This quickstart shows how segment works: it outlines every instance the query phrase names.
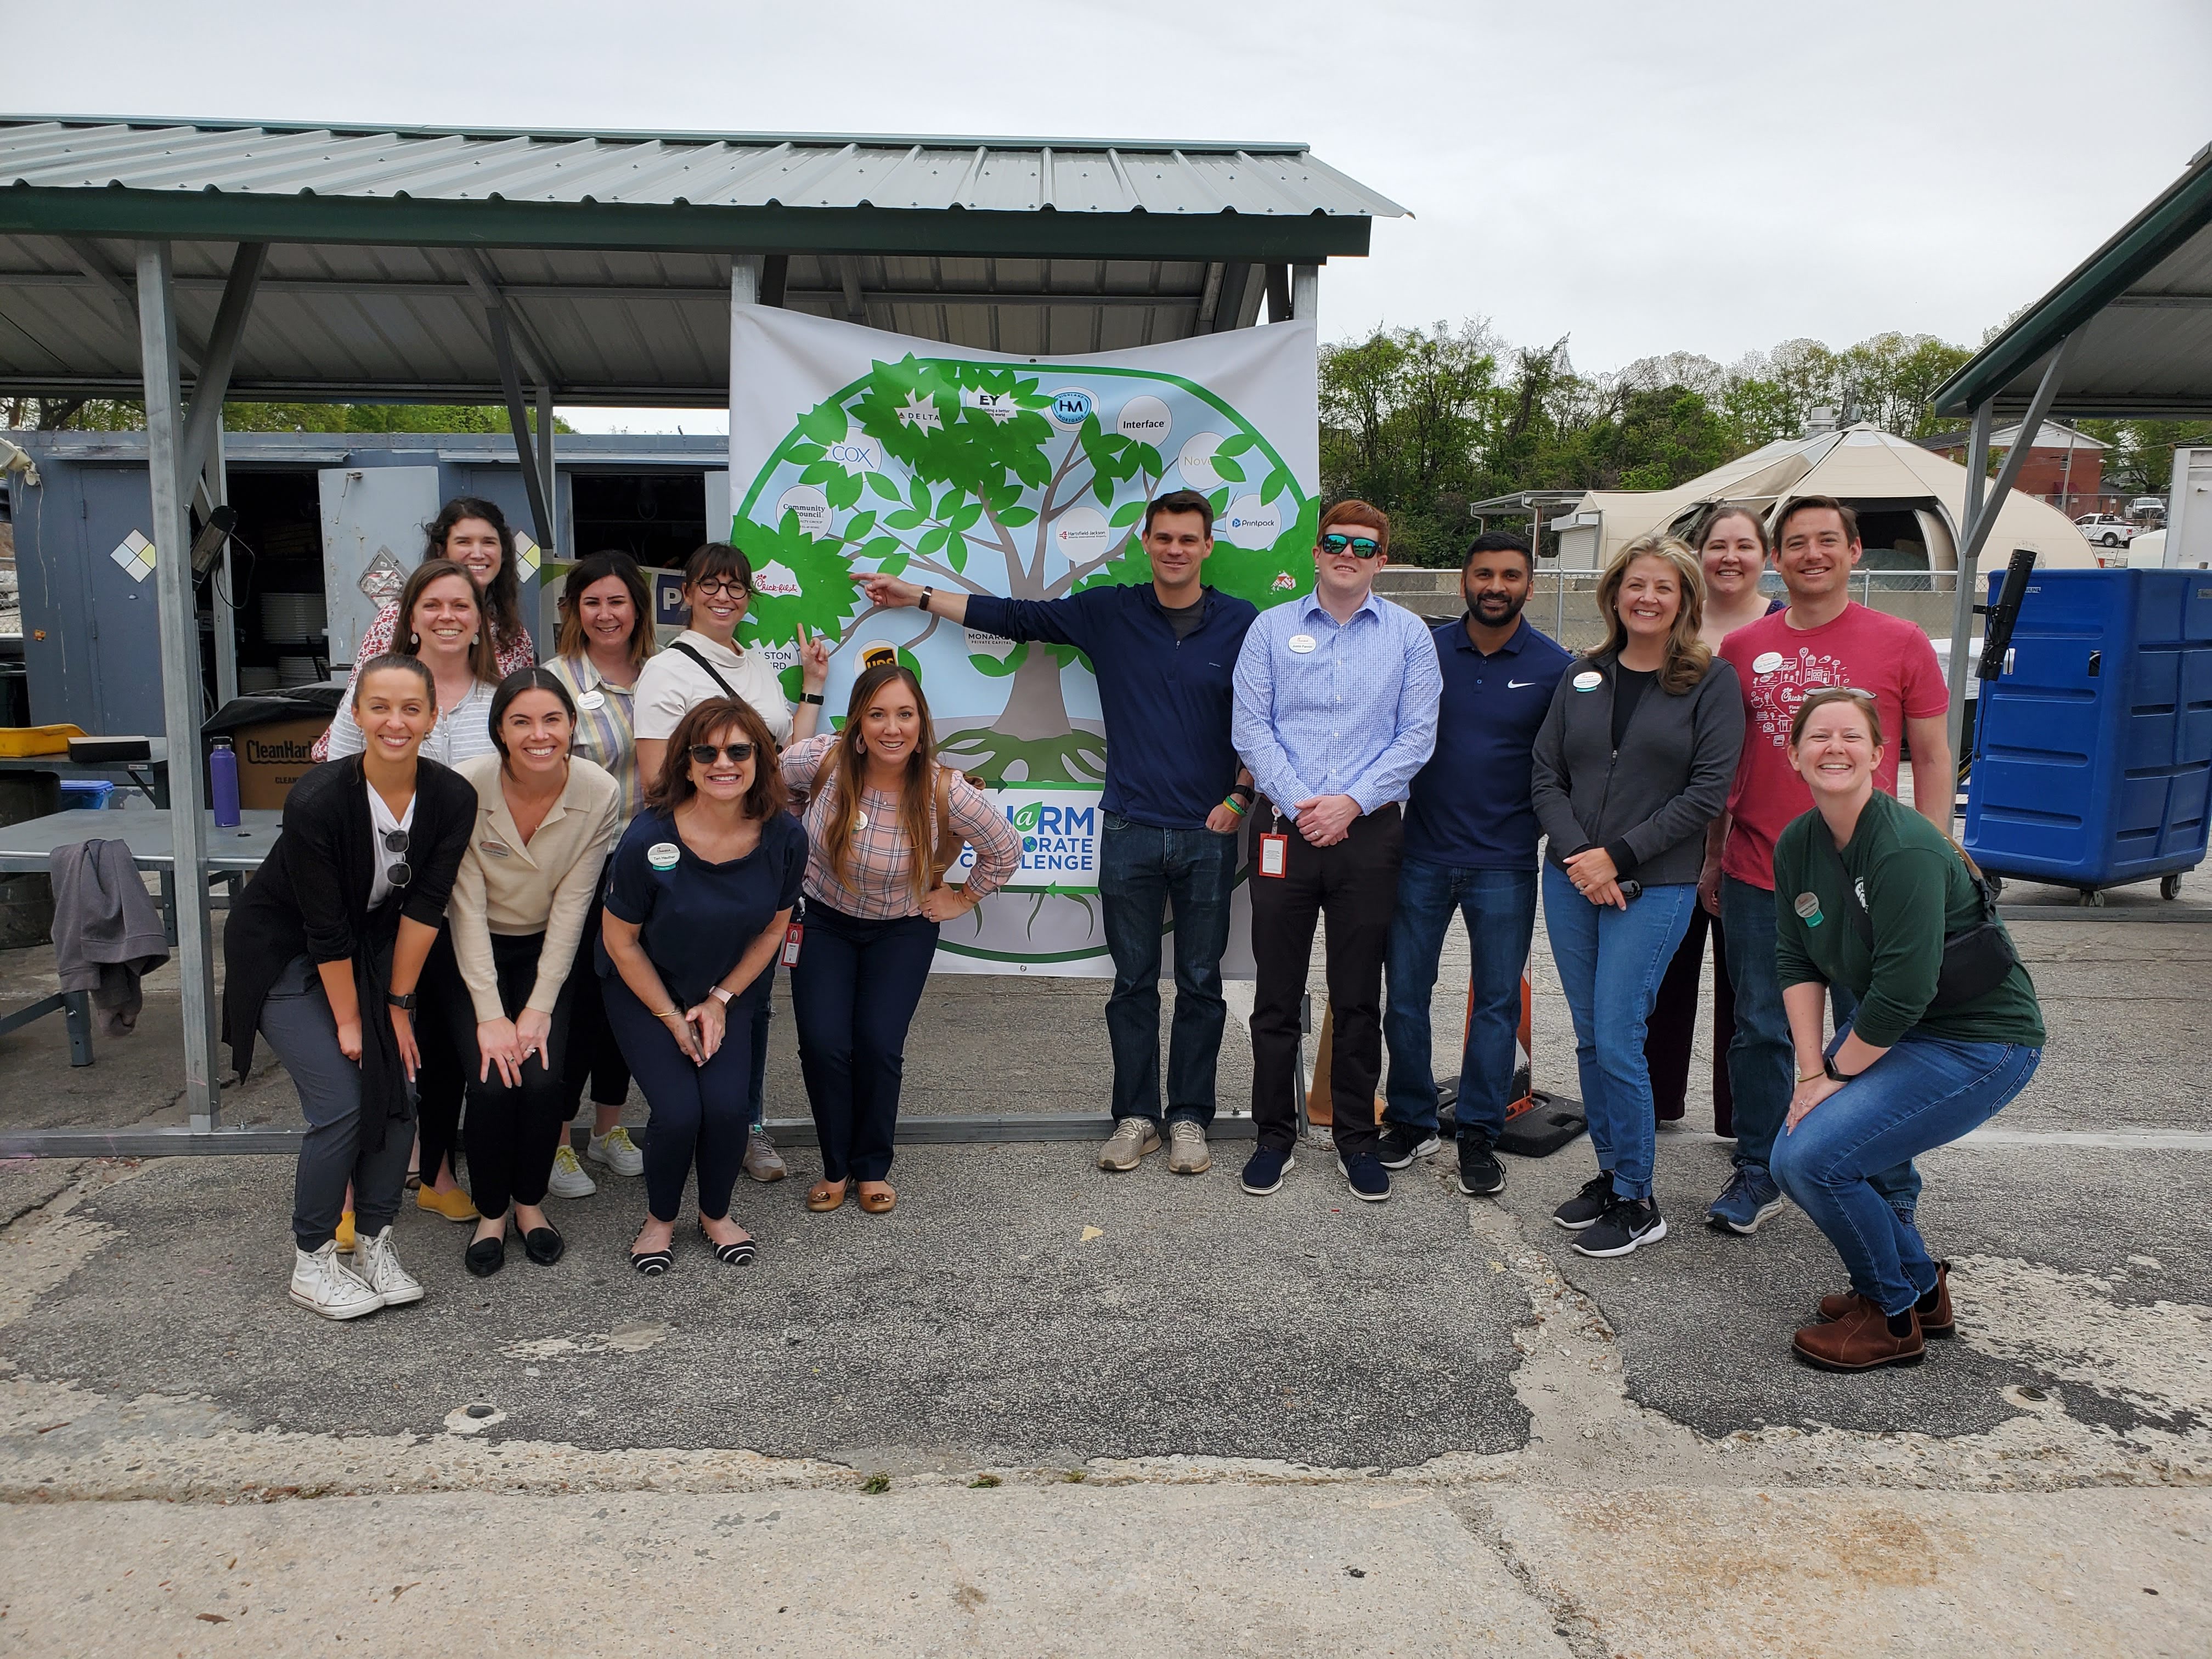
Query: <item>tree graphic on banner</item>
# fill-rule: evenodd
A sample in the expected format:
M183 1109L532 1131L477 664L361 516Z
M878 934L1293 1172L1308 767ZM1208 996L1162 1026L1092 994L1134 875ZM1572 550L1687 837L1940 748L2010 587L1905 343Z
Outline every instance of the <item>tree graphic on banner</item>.
M1244 417L1194 384L1158 373L1090 368L1030 368L911 356L872 363L870 373L804 415L751 484L733 533L763 580L748 618L747 637L787 656L803 628L851 639L874 611L854 616L853 575L875 570L975 594L1047 601L1098 584L1151 579L1136 526L1171 471L1205 487L1218 516L1243 502L1238 531L1258 547L1218 537L1206 580L1264 606L1307 589L1317 510L1261 434ZM1079 653L1045 643L1020 644L1004 658L969 650L966 661L980 676L1009 682L1002 708L980 726L939 720L939 740L946 757L990 781L1090 782L1103 776L1103 739L1070 720L1060 675ZM1106 428L1088 393L1047 391L1042 379L1075 374L1095 383L1126 381L1137 400L1164 390L1227 428L1214 444L1172 457L1132 433ZM933 636L945 619L933 615L900 656ZM771 501L765 492L782 479L793 484ZM788 667L786 690L797 695L797 668Z

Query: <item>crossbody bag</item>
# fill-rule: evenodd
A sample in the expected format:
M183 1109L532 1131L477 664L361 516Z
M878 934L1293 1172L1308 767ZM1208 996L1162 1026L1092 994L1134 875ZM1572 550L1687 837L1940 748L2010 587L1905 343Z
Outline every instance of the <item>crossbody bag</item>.
M1996 886L1954 841L1951 841L1975 888L1983 912L1978 921L1944 937L1942 963L1929 1010L1938 1012L1972 1002L1996 990L2019 961L2015 949L1998 915ZM1832 836L1822 824L1814 826L1814 838L1823 848L1853 900L1846 908L1870 958L1874 952L1874 934L1870 916L1847 872Z

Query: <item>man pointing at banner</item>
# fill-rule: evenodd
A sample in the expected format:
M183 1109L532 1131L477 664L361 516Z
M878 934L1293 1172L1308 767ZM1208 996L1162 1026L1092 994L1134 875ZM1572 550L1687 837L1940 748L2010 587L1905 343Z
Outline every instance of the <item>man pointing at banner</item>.
M1206 1133L1216 1110L1216 1062L1225 1017L1219 966L1228 939L1238 828L1253 795L1231 743L1231 677L1255 606L1203 585L1203 563L1212 550L1212 509L1204 495L1177 489L1149 503L1140 532L1154 574L1150 584L1095 586L1057 600L1033 601L936 591L880 574L858 577L872 604L886 608L913 607L1001 638L1073 646L1090 657L1098 689L1108 743L1098 864L1103 918L1115 974L1106 1015L1114 1060L1112 1109L1117 1127L1098 1157L1101 1169L1130 1171L1160 1145L1164 1115L1172 1172L1195 1176L1211 1166ZM1172 904L1176 994L1163 1115L1158 1034L1161 936Z

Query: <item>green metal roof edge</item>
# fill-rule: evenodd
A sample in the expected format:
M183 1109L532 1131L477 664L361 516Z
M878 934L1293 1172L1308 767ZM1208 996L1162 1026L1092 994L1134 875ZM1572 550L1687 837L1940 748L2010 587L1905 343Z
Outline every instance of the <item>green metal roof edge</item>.
M1299 263L1369 253L1372 221L1365 215L1121 212L1109 214L1047 210L1018 212L945 209L736 207L609 203L418 200L403 195L380 198L38 187L0 185L0 233L192 240L307 242L756 253L813 252L1049 258L1165 258Z
M2200 151L2183 174L2072 273L1936 388L1930 403L1940 414L1966 413L2040 358L2212 220L2212 146Z
M889 147L989 148L1012 150L1067 149L1155 153L1310 155L1310 145L1302 141L1146 140L1090 137L839 133L716 132L675 130L468 126L438 126L359 121L264 120L230 118L106 115L0 113L0 125L122 126L153 130L179 128L225 131L248 131L396 137L404 138L538 138L556 143L592 139L611 142Z

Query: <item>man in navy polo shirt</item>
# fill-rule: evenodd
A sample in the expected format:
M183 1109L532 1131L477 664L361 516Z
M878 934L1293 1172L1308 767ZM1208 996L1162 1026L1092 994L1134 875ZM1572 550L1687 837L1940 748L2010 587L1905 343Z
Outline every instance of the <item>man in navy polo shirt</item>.
M1032 601L935 591L882 575L860 578L873 605L913 606L1001 637L1071 645L1086 653L1097 678L1108 741L1098 883L1108 948L1116 971L1105 1015L1114 1059L1112 1107L1117 1127L1098 1157L1101 1169L1130 1171L1160 1145L1164 1115L1172 1172L1195 1176L1211 1166L1205 1131L1216 1112L1216 1063L1226 1013L1219 965L1228 941L1239 824L1254 793L1230 740L1233 673L1246 631L1258 612L1250 603L1203 586L1202 566L1212 550L1212 509L1204 495L1177 489L1149 503L1140 532L1154 575L1151 583L1091 587L1058 600ZM1176 993L1163 1114L1159 1058L1160 938L1173 904Z
M1532 745L1571 655L1522 617L1531 588L1531 549L1520 536L1492 531L1475 538L1462 569L1465 615L1433 629L1443 683L1436 751L1412 783L1395 914L1386 949L1387 1002L1382 1028L1390 1055L1379 1158L1394 1170L1439 1151L1437 1097L1431 1061L1431 1003L1444 938L1455 908L1463 916L1469 939L1473 994L1455 1109L1462 1193L1481 1196L1502 1190L1504 1177L1493 1152L1512 1098L1522 976L1530 948L1537 897L1539 825L1531 804Z

